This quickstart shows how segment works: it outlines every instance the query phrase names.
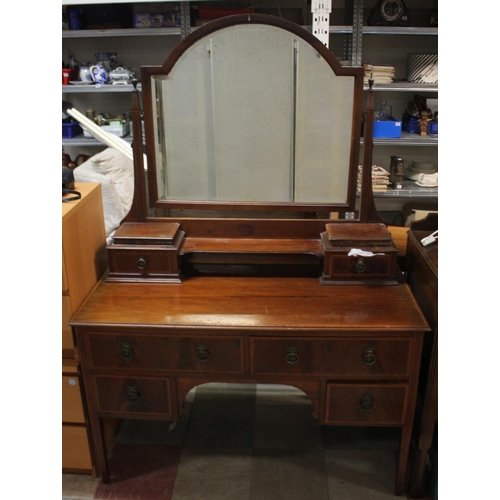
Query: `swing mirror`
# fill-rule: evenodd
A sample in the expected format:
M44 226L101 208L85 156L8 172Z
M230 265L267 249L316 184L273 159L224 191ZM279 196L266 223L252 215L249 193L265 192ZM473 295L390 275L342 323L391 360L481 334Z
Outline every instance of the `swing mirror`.
M141 70L150 206L154 208L194 210L259 210L292 212L354 211L361 125L363 74L362 68L342 67L328 49L309 32L292 23L276 17L259 15L224 17L194 31L177 46L162 66L143 66Z

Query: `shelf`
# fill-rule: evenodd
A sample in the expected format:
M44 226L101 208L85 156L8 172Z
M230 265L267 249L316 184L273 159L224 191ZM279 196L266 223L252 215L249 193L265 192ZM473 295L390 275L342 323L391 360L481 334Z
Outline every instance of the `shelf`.
M123 85L103 84L105 85L97 84L93 85L62 85L62 94L87 93L131 93L134 89L132 84ZM136 86L139 91L142 91L142 86L140 83Z
M418 134L411 134L408 132L402 131L402 138L374 138L373 142L375 146L425 146L425 147L432 146L438 147L438 134L433 134L425 136L421 136ZM361 145L365 142L361 139Z
M438 84L413 83L404 81L396 81L390 84L374 84L373 91L380 91L403 92L438 92ZM369 87L365 84L363 89L367 90Z
M374 192L374 198L396 198L400 197L405 198L405 197L432 198L436 198L438 195L438 187L428 188L421 187L415 184L416 182L405 178L403 182L403 189L389 189L385 192Z
M363 35L402 35L437 36L438 34L438 27L408 27L386 26L363 26L362 31Z
M62 139L62 146L66 146L70 147L75 146L84 146L97 147L106 146L104 143L94 138L87 138L82 134L74 137L70 139ZM129 135L122 138L125 141L131 144L133 140L133 135Z
M168 27L166 28L145 28L107 29L72 30L62 30L62 38L84 38L117 37L155 36L181 36L181 27Z

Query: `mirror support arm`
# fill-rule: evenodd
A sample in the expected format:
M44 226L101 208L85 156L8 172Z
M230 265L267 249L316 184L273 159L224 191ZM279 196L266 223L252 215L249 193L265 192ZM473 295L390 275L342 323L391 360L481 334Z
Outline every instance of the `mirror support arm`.
M133 83L134 89L132 93L132 101L131 108L132 118L133 140L132 144L134 167L134 195L132 205L128 215L124 220L128 222L145 222L147 219L147 205L144 162L142 139L141 110L139 100L139 92L137 88L138 81L134 79Z
M372 185L372 166L373 144L374 101L373 90L372 88L374 80L370 78L369 83L369 87L365 114L364 131L363 151L362 174L360 204L359 216L360 222L385 222L379 214L375 205L374 201Z

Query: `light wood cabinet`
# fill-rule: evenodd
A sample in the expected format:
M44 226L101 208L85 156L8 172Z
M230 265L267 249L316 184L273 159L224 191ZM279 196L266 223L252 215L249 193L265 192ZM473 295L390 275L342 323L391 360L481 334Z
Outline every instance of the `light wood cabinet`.
M62 415L62 463L63 471L72 472L93 473L93 466L91 456L90 439L83 402L82 386L78 370L78 363L75 358L72 331L68 321L82 304L106 269L105 236L101 188L100 183L77 183L75 187L83 196L80 200L62 204Z

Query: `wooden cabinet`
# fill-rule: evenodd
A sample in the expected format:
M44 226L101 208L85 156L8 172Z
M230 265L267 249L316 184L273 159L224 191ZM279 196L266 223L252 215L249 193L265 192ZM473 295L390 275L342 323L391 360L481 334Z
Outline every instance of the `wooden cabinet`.
M423 349L421 373L418 393L419 395L415 423L413 446L411 455L412 471L410 481L410 494L412 498L421 498L429 492L429 484L427 470L427 465L438 419L438 239L435 243L424 247L420 241L435 231L438 226L437 214L430 214L426 219L413 223L408 234L407 261L407 280L418 304L432 329L426 336Z
M76 183L76 189L83 195L80 200L62 204L62 376L62 461L63 471L91 473L92 465L89 432L83 404L82 387L78 369L78 363L75 358L72 332L69 322L70 318L82 304L106 269L105 236L100 183Z
M374 287L362 286L322 287L316 278L191 277L180 284L135 283L131 285L103 281L72 320L85 384L98 470L105 482L109 480L104 440L99 431L109 417L177 420L183 409L185 396L191 388L203 383L218 381L240 383L280 383L297 387L305 392L313 403L313 412L321 424L341 425L398 426L402 431L396 491L402 492L411 431L423 335L428 328L406 284ZM389 312L386 304L394 304L394 309Z

